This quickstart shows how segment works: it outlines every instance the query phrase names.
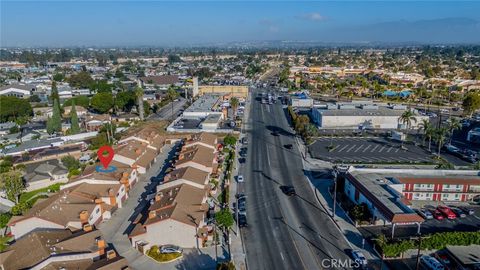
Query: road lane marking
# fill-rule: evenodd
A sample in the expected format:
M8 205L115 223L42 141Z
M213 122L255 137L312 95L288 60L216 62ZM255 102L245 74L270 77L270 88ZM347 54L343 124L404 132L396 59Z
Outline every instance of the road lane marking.
M282 252L280 252L281 257L283 261L285 260L284 256Z
M374 152L375 150L379 145L375 145L375 147L369 152Z
M346 151L347 153L351 151L356 145L354 145Z
M349 146L348 144L346 145L339 150L338 151L338 152L342 152L343 150Z
M354 151L355 153L360 150L363 146L363 145L363 144L359 146L361 147L359 147Z
M396 149L395 153L397 153L399 150L400 149Z

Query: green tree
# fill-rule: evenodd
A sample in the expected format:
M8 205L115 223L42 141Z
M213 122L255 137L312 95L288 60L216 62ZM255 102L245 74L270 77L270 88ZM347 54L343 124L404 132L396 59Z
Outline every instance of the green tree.
M466 95L463 101L462 105L465 114L471 117L471 116L474 112L480 108L480 94L475 92L471 92Z
M32 102L41 102L41 100L38 95L32 95L29 97L29 101Z
M145 112L143 98L144 92L142 88L137 86L135 89L135 95L137 99L138 111L140 120L143 121L144 119L144 114Z
M90 103L90 98L87 96L76 96L67 100L63 103L63 107L70 106L72 106L73 101L74 101L76 105L81 106L86 109L87 108L89 107Z
M218 263L216 267L216 270L235 270L235 264L231 261L226 262Z
M61 114L60 110L59 103L58 99L54 99L53 106L53 111L51 120L52 122L52 126L55 132L61 132L62 128L61 118Z
M75 104L75 100L73 100L71 109L70 114L71 125L70 130L71 134L76 134L80 132L79 122L78 117L76 110Z
M173 102L178 96L178 92L176 91L175 90L173 86L170 86L168 90L167 91L166 98L171 104L171 120L173 120Z
M402 113L403 114L399 117L399 121L406 126L407 130L411 128L412 124L412 121L416 123L417 121L417 120L413 111L409 109Z
M80 162L75 158L72 156L68 155L61 158L62 165L63 164L68 170L79 169L80 167Z
M4 183L3 189L9 200L14 201L18 204L19 195L24 191L25 187L22 177L21 177L20 173L16 172L7 172L9 173L5 173L2 175L3 181L3 185Z
M449 143L451 144L453 136L454 131L460 129L462 126L460 122L457 118L453 118L453 117L448 120L448 129L450 134Z
M234 97L233 96L230 100L230 105L233 111L234 118L235 120L236 112L236 111L239 105L239 101L238 98Z
M65 77L64 74L61 73L57 73L53 75L53 80L56 81L60 82L64 80Z
M72 74L68 79L69 84L73 87L78 88L84 89L86 88L90 88L94 82L94 81L88 72L84 71L82 71L75 74Z
M10 96L5 96L1 95L0 98L0 122L16 121L19 117L28 117L33 116L33 111L31 106L28 100L22 99L16 97Z
M117 94L115 100L115 107L120 110L123 111L130 111L135 104L136 102L136 96L134 91L123 91L118 93Z
M103 93L98 93L93 96L91 100L91 107L95 110L100 113L105 113L112 109L114 104L113 96L111 93L105 92L101 92Z
M232 214L228 208L226 208L220 211L215 214L215 219L218 226L224 229L229 229L234 223L233 215Z
M53 104L54 100L59 100L59 95L57 86L57 82L56 81L52 81L51 92L50 97L49 97L51 102L52 102Z
M229 134L225 136L223 142L225 143L223 144L229 146L233 146L235 145L237 140L236 137L233 136Z
M48 116L46 124L46 127L47 133L51 135L52 134L55 132L55 128L54 127L53 122L50 116Z
M429 119L422 119L421 123L419 125L419 131L423 130L423 140L422 144L425 145L425 143L427 136L427 130L432 128L432 126Z

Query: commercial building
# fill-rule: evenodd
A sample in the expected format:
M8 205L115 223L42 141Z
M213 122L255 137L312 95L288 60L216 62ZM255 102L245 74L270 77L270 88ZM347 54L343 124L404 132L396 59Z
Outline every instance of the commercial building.
M305 93L301 93L293 95L290 98L290 105L293 107L305 107L309 108L313 107L314 102L312 98L311 98Z
M313 122L321 128L331 129L332 128L377 129L390 129L405 128L405 127L399 117L407 110L406 106L399 105L389 106L378 104L339 103L341 104L326 104L312 108L310 113ZM414 112L416 120L411 122L411 128L415 128L422 123L423 118L428 120L428 116L419 115L415 110Z
M198 87L200 96L201 95L210 94L224 94L222 95L228 94L232 96L246 98L248 95L248 90L249 92L248 86L240 85L203 85ZM194 88L195 90L195 85Z
M423 220L409 206L412 201L424 201L428 203L439 202L456 202L478 200L480 199L480 176L478 176L478 171L454 170L412 169L376 169L358 168L350 167L345 174L344 192L351 201L357 204L365 203L371 211L375 223L399 225L400 224L420 224Z

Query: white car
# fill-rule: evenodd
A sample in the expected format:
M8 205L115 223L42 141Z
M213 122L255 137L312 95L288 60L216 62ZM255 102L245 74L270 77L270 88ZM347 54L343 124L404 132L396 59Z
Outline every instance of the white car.
M183 251L183 249L177 246L173 245L164 245L160 247L160 253L166 254L171 253L182 253Z
M244 180L243 175L238 175L237 178L237 182L242 183L240 182L244 182Z
M353 250L352 252L351 250L351 255L355 262L359 264L361 268L367 265L367 260L363 253L361 251L357 250Z

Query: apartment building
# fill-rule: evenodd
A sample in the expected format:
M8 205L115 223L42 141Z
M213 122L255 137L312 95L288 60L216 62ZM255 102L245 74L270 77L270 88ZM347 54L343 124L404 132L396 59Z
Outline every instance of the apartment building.
M0 255L0 269L4 270L11 269L31 269L35 270L46 269L98 269L123 270L128 269L128 262L123 258L117 255L115 251L109 248L107 243L102 237L100 231L94 230L90 227L86 227L84 230L73 233L69 230L52 230L36 231L29 233L6 248Z
M190 147L184 147L179 154L178 159L174 165L176 169L188 167L193 167L206 172L211 173L216 173L217 169L218 169L217 154L213 152L211 148L200 145L194 145Z
M413 176L399 177L397 179L402 185L402 194L409 200L445 201L463 201L461 202L476 200L480 199L480 177L476 175L441 175L439 176L431 176L417 177Z
M200 145L204 147L210 148L215 152L217 151L218 145L218 138L215 134L207 133L203 132L205 133L192 134L189 138L185 140L183 148L184 149Z

